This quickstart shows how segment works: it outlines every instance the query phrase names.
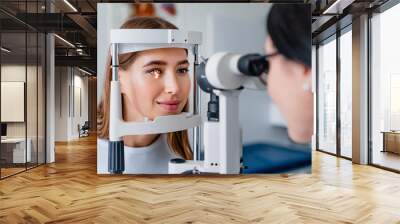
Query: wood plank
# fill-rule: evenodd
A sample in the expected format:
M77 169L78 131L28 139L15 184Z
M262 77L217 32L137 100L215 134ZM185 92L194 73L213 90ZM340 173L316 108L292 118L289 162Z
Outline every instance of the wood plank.
M205 177L195 176L191 177L167 176L100 176L96 174L96 137L92 136L75 141L56 144L56 163L42 166L0 181L0 223L124 223L304 223L400 223L400 179L400 175L373 167L353 164L349 161L341 159L319 152L313 152L313 161L312 174L278 175L246 175L222 177Z

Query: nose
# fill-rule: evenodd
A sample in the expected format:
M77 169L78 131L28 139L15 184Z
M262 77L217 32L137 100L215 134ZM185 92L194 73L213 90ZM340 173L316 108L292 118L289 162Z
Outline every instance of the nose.
M176 76L175 72L168 72L164 77L164 86L165 92L171 94L175 94L179 92L179 83L177 75Z

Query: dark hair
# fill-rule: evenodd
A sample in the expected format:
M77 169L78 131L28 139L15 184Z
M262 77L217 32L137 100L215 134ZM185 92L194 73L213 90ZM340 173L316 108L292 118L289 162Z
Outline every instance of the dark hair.
M289 59L297 61L311 68L311 8L309 4L274 4L269 12L267 22L267 31L271 38L274 45L280 53Z

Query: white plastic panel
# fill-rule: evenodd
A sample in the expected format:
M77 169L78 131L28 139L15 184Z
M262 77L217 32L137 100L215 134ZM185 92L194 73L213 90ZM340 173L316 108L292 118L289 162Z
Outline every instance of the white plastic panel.
M110 43L124 43L128 44L132 43L139 44L162 44L166 43L173 44L173 43L180 44L191 44L189 45L197 44L201 44L201 32L191 31L176 30L166 29L113 29L110 33Z
M1 108L3 108L1 111L1 122L24 122L24 102L25 96L24 98L25 91L24 86L24 82L1 82Z

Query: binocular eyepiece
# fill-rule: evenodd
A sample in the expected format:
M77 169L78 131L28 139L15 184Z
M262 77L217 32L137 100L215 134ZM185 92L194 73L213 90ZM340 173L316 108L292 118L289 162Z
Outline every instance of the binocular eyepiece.
M228 80L234 80L239 77L234 74L239 74L245 76L256 77L260 76L268 70L269 66L266 55L252 54L248 54L244 55L237 55L233 57L228 57L216 59L210 59L215 61L216 60L226 69L222 70L225 71L227 75L219 74L211 74L214 75L221 75L222 79L224 79L229 82ZM205 59L201 64L196 65L196 80L200 88L205 92L210 94L210 100L208 103L208 107L207 114L208 120L219 121L219 97L213 93L213 89L218 89L217 87L213 86L207 78L206 71L206 66L210 61L209 59Z
M253 54L248 54L241 57L240 58L237 63L238 69L242 74L249 76L259 76L263 73L267 73L269 68L269 64L267 60L265 55Z
M242 56L233 58L230 60L221 61L219 62L229 64L234 63L236 70L245 76L249 76L256 77L260 76L264 73L268 73L269 68L269 64L267 60L267 56L258 54L247 54ZM213 89L217 89L208 81L206 74L206 66L210 59L205 59L203 62L196 66L196 79L199 86L203 91L207 93L211 93ZM225 78L235 79L231 76Z

